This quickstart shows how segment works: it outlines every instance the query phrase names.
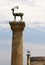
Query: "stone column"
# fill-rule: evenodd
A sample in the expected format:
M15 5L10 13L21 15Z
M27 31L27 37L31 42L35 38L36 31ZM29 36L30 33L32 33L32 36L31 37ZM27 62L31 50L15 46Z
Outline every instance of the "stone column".
M23 65L23 41L22 37L24 28L25 27L25 23L23 22L11 21L13 22L9 22L12 32L12 47L11 60L11 65Z
M27 65L31 65L30 62L30 52L28 52L27 55Z

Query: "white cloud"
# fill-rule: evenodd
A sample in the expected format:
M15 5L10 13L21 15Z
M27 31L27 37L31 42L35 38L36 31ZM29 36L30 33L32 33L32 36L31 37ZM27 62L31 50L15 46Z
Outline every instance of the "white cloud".
M4 29L8 31L7 29L11 28L10 27L8 23L0 23L0 30L3 30Z
M2 26L4 28L10 27L9 26L9 25L5 23L1 23L3 24L0 24L0 28Z

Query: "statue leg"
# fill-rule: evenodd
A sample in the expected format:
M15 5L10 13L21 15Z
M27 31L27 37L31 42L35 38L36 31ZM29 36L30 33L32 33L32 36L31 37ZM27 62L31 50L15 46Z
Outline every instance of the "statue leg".
M14 16L14 20L16 21L16 16Z
M21 16L21 21L23 19L21 15L20 18Z
M23 17L21 16L22 21L23 19Z

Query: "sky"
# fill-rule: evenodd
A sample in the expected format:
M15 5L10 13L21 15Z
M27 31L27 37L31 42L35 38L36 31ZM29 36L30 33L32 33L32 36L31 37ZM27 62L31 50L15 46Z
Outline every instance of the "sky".
M10 65L11 63L11 55L12 41L12 32L10 27L9 22L14 20L11 10L12 7L13 9L13 7L18 5L19 6L19 10L17 11L22 12L24 13L23 20L24 21L26 26L25 27L25 28L23 32L23 49L24 61L24 65L26 65L26 61L25 63L26 59L26 56L27 50L30 50L31 56L45 56L45 0L0 0L0 65ZM18 20L21 18L17 18Z

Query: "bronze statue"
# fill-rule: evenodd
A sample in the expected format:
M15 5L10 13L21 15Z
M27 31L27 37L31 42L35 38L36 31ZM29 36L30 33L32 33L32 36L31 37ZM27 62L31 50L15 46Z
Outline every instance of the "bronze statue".
M23 14L23 13L18 12L20 13L14 13L15 8L16 9L20 9L18 8L20 7L16 6L10 10L12 10L13 17L14 15L14 19L16 22L16 16L20 16L22 21L22 19L24 18L22 18Z

